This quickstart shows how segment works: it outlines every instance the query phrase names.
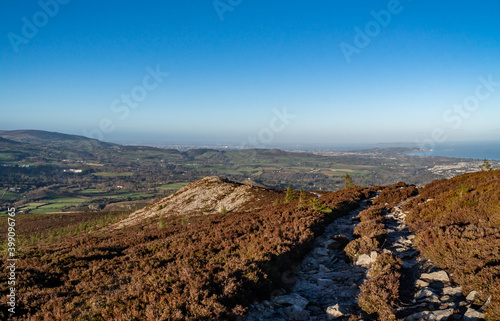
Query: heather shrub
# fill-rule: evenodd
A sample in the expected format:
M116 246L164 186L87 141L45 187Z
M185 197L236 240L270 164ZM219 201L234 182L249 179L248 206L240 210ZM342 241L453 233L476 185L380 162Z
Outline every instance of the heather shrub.
M410 197L418 195L419 191L415 186L409 186L403 183L398 183L391 186L385 188L381 191L380 195L376 197L373 201L373 205L381 205L387 208L391 208L395 206L399 203L409 198Z
M399 293L400 279L401 275L399 271L401 269L402 261L391 253L383 253L379 255L374 263L370 272L370 278L362 285L360 293L358 297L358 304L366 313L377 316L376 320L389 321L396 320L394 308L399 298Z
M354 262L360 255L364 254L368 254L378 249L380 244L376 239L364 236L364 237L359 238L352 241L345 247L344 252L348 259Z
M384 224L379 221L373 220L366 221L362 221L355 227L354 231L354 235L358 237L363 237L373 238L377 239L380 243L382 243L387 233L386 233Z
M395 312L393 307L397 301L399 297L400 274L393 272L394 273L382 274L367 280L361 287L361 292L358 297L358 305L367 313L377 315L377 320L388 321L396 320Z
M376 277L385 274L389 274L394 272L398 272L402 266L402 261L393 254L384 252L384 253L379 254L376 260L373 264L370 271L370 277Z
M358 215L361 221L376 220L382 220L384 215L385 207L381 205L374 205L360 212Z

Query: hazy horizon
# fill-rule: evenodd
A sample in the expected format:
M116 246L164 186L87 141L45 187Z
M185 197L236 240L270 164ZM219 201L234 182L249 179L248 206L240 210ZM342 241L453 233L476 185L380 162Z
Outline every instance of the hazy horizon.
M279 4L255 1L197 1L193 3L114 1L96 4L57 0L43 0L27 4L6 3L1 13L2 48L0 99L2 106L1 129L37 129L81 135L116 143L155 142L166 144L229 144L253 147L370 144L408 142L427 147L459 141L467 142L493 140L500 136L500 80L498 3L484 0L480 5L471 3L416 1L359 1L354 5L324 1Z

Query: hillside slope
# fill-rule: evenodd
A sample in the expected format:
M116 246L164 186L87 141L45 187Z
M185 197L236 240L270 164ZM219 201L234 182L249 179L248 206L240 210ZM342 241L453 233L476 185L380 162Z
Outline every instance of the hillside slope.
M17 264L17 308L14 320L226 320L243 316L246 309L255 299L268 296L272 291L284 287L281 275L310 249L316 236L322 233L326 225L359 206L359 202L373 194L375 189L355 187L345 191L326 193L320 198L306 193L290 193L286 195L281 191L263 190L209 177L184 189L176 196L163 201L166 207L177 202L176 197L184 199L190 194L194 199L186 205L194 210L193 215L171 215L166 212L153 214L121 229L100 230L89 234L84 233L59 236L56 229L53 239L43 239L33 245L28 242L20 248ZM217 213L217 203L213 203L213 210L211 215L196 215L199 198L211 196L203 192L209 182L227 187L226 194L220 192L216 198L220 201L243 198L250 201L245 194L255 189L257 195L263 195L260 208L251 208L243 202L226 214ZM7 294L8 290L5 273L0 278L1 294ZM7 310L3 302L0 317L5 318Z
M478 294L474 301L479 306L491 300L487 309L490 320L500 320L500 170L461 175L449 180L442 180L436 181L420 189L420 196L410 201L404 208L409 214L406 220L412 230L416 232L418 245L423 254L451 273L455 281L463 286L466 293L477 290Z

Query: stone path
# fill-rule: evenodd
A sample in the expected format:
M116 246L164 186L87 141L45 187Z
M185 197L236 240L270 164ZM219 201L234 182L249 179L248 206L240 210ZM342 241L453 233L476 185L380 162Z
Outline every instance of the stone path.
M275 292L270 300L253 304L246 317L248 321L267 320L271 321L292 320L348 320L351 315L362 315L356 299L360 287L364 282L371 264L377 258L377 252L368 253L354 264L345 261L341 243L333 239L335 235L345 235L349 240L353 240L353 231L359 220L357 216L361 210L371 206L371 200L361 202L360 208L343 217L338 219L327 227L324 234L316 239L313 249L299 264L283 274L283 281L291 288L286 294L284 290ZM398 317L406 321L419 320L481 320L486 316L482 312L483 307L472 306L476 293L472 292L466 298L462 293L461 287L452 284L447 273L437 268L428 260L422 257L413 244L415 236L409 231L404 223L405 214L401 209L401 204L385 215L387 238L382 247L382 251L389 251L403 260L401 284L401 301L396 311Z

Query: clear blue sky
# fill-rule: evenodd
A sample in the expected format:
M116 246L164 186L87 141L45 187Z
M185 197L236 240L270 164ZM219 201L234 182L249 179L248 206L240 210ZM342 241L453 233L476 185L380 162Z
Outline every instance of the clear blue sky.
M2 1L0 13L1 56L0 65L0 129L38 129L77 134L89 133L113 142L217 143L242 143L255 136L259 145L300 144L314 143L328 145L426 140L440 141L497 139L500 135L500 83L500 43L500 4L496 1L426 1L422 0L380 1L267 1L251 0L189 1L65 1L56 8L53 0L42 0L46 11L35 1L9 1ZM286 124L275 118L275 112L285 109L296 117L286 119ZM470 110L453 111L454 104L472 103ZM148 74L157 67L161 72L161 84ZM141 98L126 105L121 100L132 93ZM378 23L372 12L387 11ZM478 78L493 79L488 90ZM361 37L356 30L367 31L371 34Z

